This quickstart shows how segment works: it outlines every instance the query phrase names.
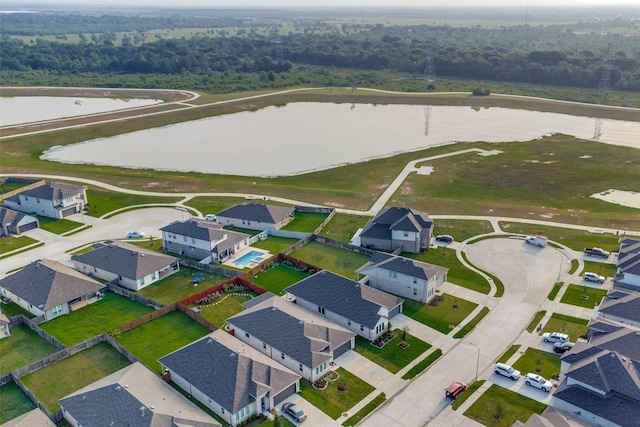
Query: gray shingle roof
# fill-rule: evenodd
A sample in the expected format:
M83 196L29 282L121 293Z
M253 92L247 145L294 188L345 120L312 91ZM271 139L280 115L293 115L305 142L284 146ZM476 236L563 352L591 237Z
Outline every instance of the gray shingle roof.
M92 251L72 257L74 261L81 262L112 273L117 274L123 277L137 280L177 262L177 258L166 255L130 244L116 241L112 241L102 245L97 245Z
M597 310L607 315L617 316L621 318L636 322L640 322L640 294L633 293L627 293L620 291L613 291L607 295L599 306Z
M431 228L433 223L428 214L414 210L410 208L390 207L381 211L372 219L366 225L360 235L367 238L382 239L388 239L391 235L391 230L408 231L420 231L424 228Z
M313 314L283 299L271 294L271 298L266 298L262 303L256 304L227 320L228 324L236 326L308 367L312 368L323 362L331 359L330 352L354 337L354 333L342 327Z
M380 319L382 307L390 310L402 304L403 300L385 292L378 290L351 280L327 270L323 270L312 275L285 289L288 293L322 307L332 312L372 329L376 326Z
M50 260L38 260L26 266L22 269L0 280L0 287L4 288L41 310L47 310L58 305L64 304L74 299L103 289L105 286L77 271L58 262Z
M230 412L235 413L266 393L273 397L300 379L298 375L223 331L218 330L195 342L159 359L160 363L178 375Z
M218 213L217 216L245 220L255 221L265 223L277 223L291 215L292 215L295 209L294 207L288 207L271 205L254 203L244 203L242 204L237 204Z
M628 273L640 275L640 239L625 238L621 241L621 245L617 263L617 267L624 273Z
M210 242L221 241L216 247L223 250L251 237L247 234L224 229L222 225L205 220L195 219L191 219L186 221L176 221L160 229L160 230L182 236L192 237L196 239Z
M200 427L220 427L219 423L203 412L164 382L155 374L139 363L135 363L110 375L59 400L60 405L82 425L92 426L169 427L183 426Z
M19 193L20 196L25 196L54 201L68 198L76 196L82 193L85 187L65 183L51 182Z
M19 221L26 216L24 213L3 207L0 207L0 224L6 224L10 222L15 222Z
M435 276L441 277L448 272L447 268L442 267L416 260L375 251L372 255L369 263L357 270L358 273L374 269L379 268L422 279L429 280Z

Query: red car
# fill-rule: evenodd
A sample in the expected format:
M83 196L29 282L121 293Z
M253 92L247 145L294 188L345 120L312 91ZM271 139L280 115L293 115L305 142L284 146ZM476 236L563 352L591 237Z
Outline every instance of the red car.
M467 389L467 385L466 384L462 382L457 381L452 383L449 387L445 389L445 393L447 398L455 399Z

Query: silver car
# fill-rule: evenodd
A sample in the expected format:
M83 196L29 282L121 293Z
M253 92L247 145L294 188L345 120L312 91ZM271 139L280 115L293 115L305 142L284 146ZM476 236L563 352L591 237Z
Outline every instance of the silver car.
M496 363L494 370L495 373L509 378L513 380L517 380L520 376L520 372L511 366L503 363Z
M550 391L553 386L552 383L541 376L537 374L532 373L528 373L525 377L525 383L530 386L537 388L545 392Z

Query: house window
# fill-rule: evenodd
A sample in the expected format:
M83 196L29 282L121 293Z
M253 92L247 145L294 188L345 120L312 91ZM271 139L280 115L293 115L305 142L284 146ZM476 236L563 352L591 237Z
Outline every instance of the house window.
M52 313L53 315L57 315L63 312L63 305L59 305L52 308Z
M349 321L347 322L350 327L351 325L351 320L347 320Z
M303 366L300 362L299 364L299 369L302 373L303 369Z
M364 331L364 326L362 325L360 325L360 330L363 331Z
M285 358L285 355L282 351L281 356L281 357L284 361Z
M187 236L183 236L183 241L186 242L187 240Z
M224 416L225 411L223 407L220 407L221 411L221 415L222 413Z
M404 237L408 237L408 233L406 230L404 233Z
M191 243L195 244L196 239L193 237L191 239Z
M250 338L250 334L247 332L245 332L245 336L246 338Z
M393 278L397 278L397 272L393 271L389 271L389 277Z
M413 288L413 294L414 296L417 295L417 288Z
M265 344L263 341L263 349L265 349L266 351L267 347L266 342Z
M413 278L413 283L416 284L417 284L417 279L415 278Z
M318 308L318 312L323 315L325 315L325 308L319 306Z

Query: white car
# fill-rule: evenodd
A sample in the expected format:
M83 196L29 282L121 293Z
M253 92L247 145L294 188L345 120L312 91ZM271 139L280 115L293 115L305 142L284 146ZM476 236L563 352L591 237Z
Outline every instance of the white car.
M566 334L561 333L557 332L553 332L551 333L547 332L542 335L544 342L551 342L555 343L560 342L566 342L569 340L569 336Z
M494 370L495 373L509 378L513 380L517 380L520 376L520 371L517 370L513 368L513 367L503 363L496 363Z
M127 234L127 238L141 238L145 237L145 233L140 231L132 231Z
M583 280L587 281L600 283L604 283L605 279L604 277L592 272L585 272L583 275Z
M525 383L530 386L537 388L545 392L550 391L553 386L552 383L541 376L533 373L528 373L525 377Z
M208 214L204 216L207 221L211 221L215 222L217 218L216 215L212 214Z

